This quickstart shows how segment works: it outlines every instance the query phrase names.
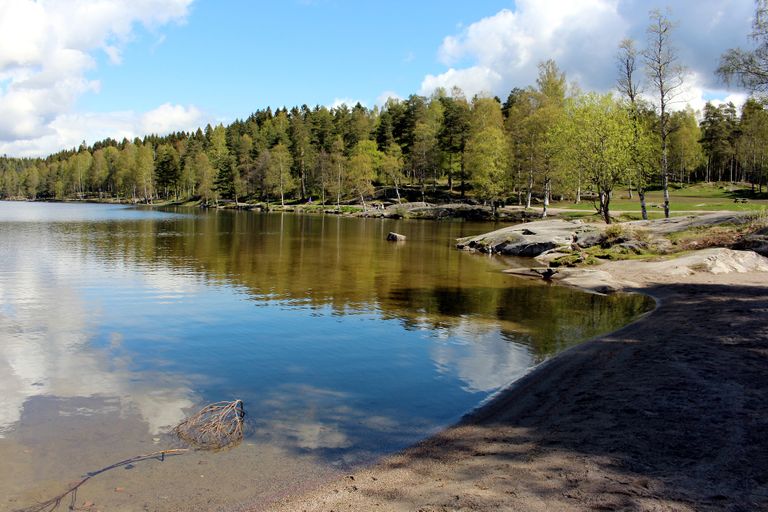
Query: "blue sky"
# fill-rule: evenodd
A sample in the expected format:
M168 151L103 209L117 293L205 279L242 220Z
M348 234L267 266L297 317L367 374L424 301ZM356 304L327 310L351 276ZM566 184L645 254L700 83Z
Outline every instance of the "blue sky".
M194 104L215 115L228 118L245 115L266 105L329 104L340 98L359 100L373 106L379 95L388 90L405 96L418 90L425 73L438 73L443 69L436 59L438 49L444 37L459 30L462 26L512 5L509 1L489 0L426 2L400 0L388 3L352 1L225 1L204 0L192 3L186 23L152 31L142 28L124 51L122 65L111 65L106 55L101 55L99 66L94 72L102 84L100 93L82 98L80 105L83 109L107 112L119 105L124 109L147 110L163 102Z
M643 47L649 9L668 5L662 0L465 0L372 2L345 0L285 0L281 1L209 0L0 0L0 154L35 157L108 137L119 138L192 129L210 122L229 122L266 106L325 105L360 101L371 107L382 102L389 95L429 94L437 87L460 86L467 94L488 93L505 97L511 88L533 85L539 61L553 57L571 80L587 90L609 91L615 86L615 51L622 38L632 37ZM681 108L688 104L699 110L706 100L743 101L745 94L718 83L713 73L721 53L728 48L746 45L753 8L751 0L669 0L671 15L678 23L674 36L682 64L688 67L686 87L677 104Z

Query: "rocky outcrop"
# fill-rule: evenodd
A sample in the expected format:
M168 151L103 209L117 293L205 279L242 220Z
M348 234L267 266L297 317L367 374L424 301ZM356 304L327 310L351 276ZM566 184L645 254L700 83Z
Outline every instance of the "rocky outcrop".
M577 221L551 220L526 223L507 227L485 234L474 237L469 237L457 240L457 248L464 250L472 250L485 253L527 257L536 257L547 251L560 247L569 247L573 244L589 246L600 242L601 226L586 224Z
M672 279L699 274L718 274L768 272L768 258L751 251L738 251L725 248L711 248L697 251L681 256L652 261L639 261L635 260L615 261L602 264L594 268L559 268L548 278L555 283L604 294L625 290L642 288L642 283L664 283ZM536 268L514 268L503 272L524 277L541 278L541 270Z
M643 263L646 271L657 275L691 275L695 273L724 274L729 273L768 272L768 258L751 251L741 251L724 248L711 248L697 251L687 255L667 260Z
M430 220L459 219L478 221L498 220L508 222L524 222L533 218L538 218L541 213L530 210L518 209L508 209L500 208L495 211L489 206L459 203L441 204L433 204L421 202L391 204L385 207L369 208L356 214L356 216L374 218L401 218Z
M733 246L734 249L745 250L751 250L764 256L768 256L768 228L764 228L753 233L745 236Z
M386 239L389 241L398 242L402 242L406 241L406 236L404 235L393 232L389 232Z
M707 214L683 216L652 220L628 222L621 224L632 229L641 229L649 232L653 234L661 235L684 231L689 229L702 228L726 224L742 224L750 221L750 212L716 212Z

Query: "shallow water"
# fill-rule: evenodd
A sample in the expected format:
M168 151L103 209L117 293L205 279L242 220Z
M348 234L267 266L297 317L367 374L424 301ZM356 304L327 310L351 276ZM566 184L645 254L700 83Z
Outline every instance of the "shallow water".
M519 279L498 272L510 263L454 250L453 239L495 229L488 223L420 222L190 210L163 211L104 205L19 203L0 203L0 508L13 509L58 493L79 476L121 459L170 446L167 429L204 402L241 398L249 411L246 442L226 452L202 453L146 462L98 476L78 493L78 504L90 502L99 510L206 510L279 497L403 447L448 424L547 357L575 343L624 324L651 306L640 296L604 297ZM408 235L408 242L397 244L383 240L390 230Z

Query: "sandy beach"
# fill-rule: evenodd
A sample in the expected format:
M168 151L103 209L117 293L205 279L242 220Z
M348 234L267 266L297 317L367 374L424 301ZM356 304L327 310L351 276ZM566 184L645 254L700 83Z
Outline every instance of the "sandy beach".
M743 511L768 510L768 299L768 272L719 273L693 272L686 276L650 263L612 262L599 267L615 278L657 299L657 310L618 331L580 345L541 365L457 425L371 467L320 487L310 493L250 510L309 511L549 511L564 510Z

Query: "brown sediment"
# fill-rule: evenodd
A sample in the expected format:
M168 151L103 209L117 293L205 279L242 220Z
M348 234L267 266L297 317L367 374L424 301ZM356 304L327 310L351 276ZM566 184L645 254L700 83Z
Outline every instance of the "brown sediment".
M709 272L675 273L656 265L627 260L600 266L614 278L656 298L659 306L653 313L620 330L570 349L536 369L459 424L369 468L301 496L261 505L253 510L302 511L455 511L710 510L768 510L768 273L754 272L713 274Z

